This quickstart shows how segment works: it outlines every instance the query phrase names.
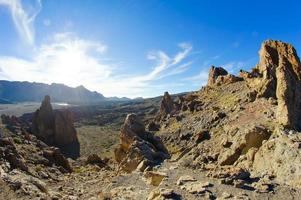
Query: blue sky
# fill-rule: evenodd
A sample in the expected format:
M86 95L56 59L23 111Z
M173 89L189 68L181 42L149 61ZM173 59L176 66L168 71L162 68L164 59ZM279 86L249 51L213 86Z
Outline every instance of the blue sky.
M104 94L106 96L148 97L160 95L165 91L173 93L196 90L206 83L208 70L211 65L222 66L232 73L237 73L239 69L250 70L258 61L258 51L262 42L267 39L278 39L293 44L297 50L301 49L301 30L300 1L262 1L222 0L218 1L206 0L118 0L84 0L0 0L0 79L49 83L56 82L75 87L81 85Z

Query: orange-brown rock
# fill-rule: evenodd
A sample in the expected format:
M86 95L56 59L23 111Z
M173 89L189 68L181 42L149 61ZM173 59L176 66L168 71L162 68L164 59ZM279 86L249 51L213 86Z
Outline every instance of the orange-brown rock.
M281 124L292 128L301 129L301 66L299 58L297 55L296 51L292 45L280 41L268 40L262 44L259 54L260 56L260 62L253 71L253 75L256 72L257 79L250 81L250 86L257 88L258 93L258 97L265 97L267 98L272 97L277 99L278 104L277 117L277 121Z
M47 144L56 146L60 148L65 155L70 157L75 158L79 156L79 144L75 128L74 129L72 113L67 110L63 110L53 111L50 101L50 97L47 95L42 102L41 106L34 114L32 122L32 131L36 136Z
M124 123L121 129L120 136L120 146L115 151L115 159L120 163L120 167L125 171L130 172L136 169L140 162L144 161L150 165L154 165L159 163L163 160L169 157L168 151L163 144L160 138L145 130L145 126L138 117L137 115L133 114L128 114Z
M163 97L160 103L160 108L159 112L158 112L156 117L156 121L159 121L165 118L169 115L172 115L177 109L177 108L173 100L169 94L168 92L165 92Z
M241 79L240 77L237 77L231 74L227 74L229 73L224 69L222 67L218 67L212 66L210 69L209 73L208 82L208 86L218 85L232 83L242 80Z

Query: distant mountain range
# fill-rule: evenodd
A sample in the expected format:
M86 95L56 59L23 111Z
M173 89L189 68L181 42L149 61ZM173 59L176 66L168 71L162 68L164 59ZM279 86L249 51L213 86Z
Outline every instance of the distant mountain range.
M9 103L32 102L41 102L45 95L50 95L52 102L64 102L74 104L88 104L101 102L106 101L127 101L131 99L127 98L122 98L112 97L106 98L101 94L97 92L90 91L83 86L79 86L75 88L69 87L63 84L58 84L54 83L49 85L49 84L30 82L8 81L0 80L0 104Z

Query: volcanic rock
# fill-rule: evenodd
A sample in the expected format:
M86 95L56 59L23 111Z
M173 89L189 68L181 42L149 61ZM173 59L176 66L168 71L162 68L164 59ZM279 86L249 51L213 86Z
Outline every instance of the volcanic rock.
M147 125L148 132L149 131L159 131L160 127L161 126L153 121L151 122Z
M51 162L49 163L57 164L55 165L60 166L63 167L67 172L71 172L73 171L71 166L69 162L60 151L59 149L54 147L51 147L43 151L43 156Z
M23 157L19 153L14 143L11 138L0 138L0 158L3 158L8 161L13 168L18 168L24 171L28 171L28 167Z
M97 154L92 154L88 156L86 162L86 164L99 165L97 166L102 167L106 166L106 165L105 161L100 158Z
M265 173L274 175L276 180L281 183L285 183L289 185L301 187L301 158L299 146L301 142L301 138L300 134L294 134L288 135L282 130L278 130L273 138L264 143L255 155L254 159L253 166L254 171L260 175Z
M182 199L180 195L176 193L171 189L161 188L157 188L153 190L149 195L147 199L148 200L166 200L171 199L178 200Z
M185 176L182 176L178 179L177 184L178 185L182 185L188 182L194 182L197 180L193 177L188 175L183 175Z
M138 117L137 115L133 114L128 114L124 123L121 129L120 136L120 144L119 148L115 149L115 157L116 161L120 163L120 167L125 171L130 172L136 169L140 162L144 160L150 165L159 164L161 161L170 157L168 152L162 142L160 138L145 130L145 126Z
M208 80L208 84L206 85L211 86L225 84L229 83L233 83L241 80L241 78L230 74L224 69L221 67L217 67L213 66L210 68Z
M277 113L277 121L282 125L300 130L301 128L301 64L296 51L292 45L280 41L268 40L262 44L259 54L260 56L260 63L252 70L253 76L258 77L249 82L251 87L257 88L258 93L258 97L264 97L268 98L271 97L276 98L278 102Z
M165 118L166 118L167 115L171 115L177 110L174 102L168 92L165 92L160 104L160 109L158 113L157 112L156 120L159 121Z
M47 94L42 102L41 106L34 114L32 122L32 132L40 139L49 145L53 145L59 147L62 151L64 153L68 156L76 159L79 155L79 144L75 128L74 128L72 116L71 112L67 110L59 111L61 110L55 111L53 110L50 102L50 98Z
M219 160L220 165L231 165L235 163L242 155L248 155L248 152L252 150L252 148L258 148L262 145L262 141L267 140L270 136L270 135L269 131L262 127L258 126L254 126L238 132L233 139L233 143L230 148L225 150L225 152L221 153L221 155L218 160ZM250 161L252 161L253 157L252 157Z
M154 186L159 186L163 179L167 177L167 174L166 173L158 172L150 171L148 171L144 173L144 178L145 178L147 183Z

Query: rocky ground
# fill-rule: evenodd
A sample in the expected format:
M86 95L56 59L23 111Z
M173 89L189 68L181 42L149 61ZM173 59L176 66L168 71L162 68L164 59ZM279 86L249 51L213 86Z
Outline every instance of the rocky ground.
M21 118L2 116L0 147L0 199L146 199L150 200L169 199L301 199L301 133L301 101L301 65L294 48L289 44L270 40L263 43L260 52L260 61L251 72L240 71L239 77L232 75L222 68L216 67L211 68L207 85L196 92L175 96L171 96L166 92L162 98L149 99L144 101L102 106L93 106L70 108L70 112L74 114L74 121L68 116L60 118L68 121L67 125L49 125L50 132L44 129L46 123L38 116L36 125L44 130L36 133L31 133L32 121L29 114ZM70 141L59 131L68 127L77 129L77 135L71 135L79 141L81 156L75 159L66 159L59 149L51 146L40 134L50 133L54 135L59 134L66 141Z

